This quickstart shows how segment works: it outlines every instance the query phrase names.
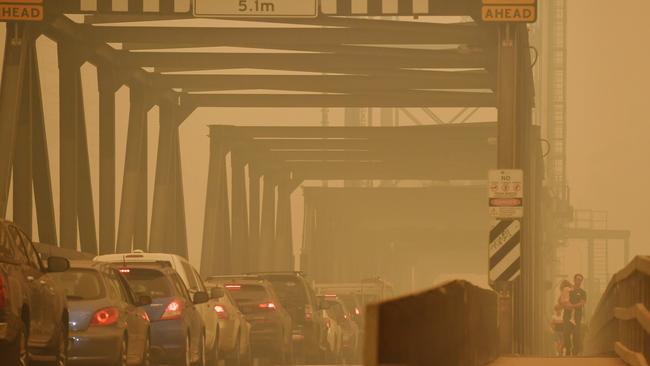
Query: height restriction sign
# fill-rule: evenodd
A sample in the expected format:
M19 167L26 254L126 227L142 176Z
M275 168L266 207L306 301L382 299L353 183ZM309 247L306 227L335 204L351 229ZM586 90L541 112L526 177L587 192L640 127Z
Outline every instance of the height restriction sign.
M500 219L511 219L523 217L523 181L524 177L523 170L516 169L506 170L490 170L488 180L489 213L492 217Z

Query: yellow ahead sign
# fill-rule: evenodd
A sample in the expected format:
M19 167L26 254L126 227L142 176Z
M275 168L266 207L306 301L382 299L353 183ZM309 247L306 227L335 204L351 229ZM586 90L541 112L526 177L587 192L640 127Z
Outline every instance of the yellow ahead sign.
M44 17L44 13L43 9L42 0L14 0L10 1L0 1L0 21L42 21Z
M537 4L536 0L483 0L482 13L482 20L486 22L524 22L529 23L536 22L537 18Z

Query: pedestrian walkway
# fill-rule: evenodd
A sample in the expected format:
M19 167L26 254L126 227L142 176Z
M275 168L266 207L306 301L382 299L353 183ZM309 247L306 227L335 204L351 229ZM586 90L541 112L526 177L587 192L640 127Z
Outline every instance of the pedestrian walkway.
M617 358L595 358L583 357L569 358L557 357L539 358L517 357L501 357L488 366L625 366L626 364L621 360Z

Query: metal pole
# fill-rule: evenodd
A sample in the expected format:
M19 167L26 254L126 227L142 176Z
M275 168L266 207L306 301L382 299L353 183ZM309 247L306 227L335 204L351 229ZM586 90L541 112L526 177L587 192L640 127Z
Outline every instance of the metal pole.
M516 113L517 91L517 36L514 28L507 24L499 27L498 40L497 90L498 106L498 142L497 167L501 169L519 168L517 156L517 134ZM515 314L521 310L514 307L523 305L515 299L521 299L520 292L510 283L500 290L500 314L501 350L512 349L513 345L521 342L517 340L522 334L522 324L514 324L507 319L522 319Z

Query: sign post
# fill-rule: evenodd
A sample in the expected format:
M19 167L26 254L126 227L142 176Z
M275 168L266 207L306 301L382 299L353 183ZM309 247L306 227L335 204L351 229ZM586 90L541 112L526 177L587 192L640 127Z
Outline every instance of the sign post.
M313 18L318 15L318 0L231 0L227 1L219 0L194 0L194 15L202 17L282 17Z
M10 1L0 1L0 21L41 21L44 19L43 0L14 0Z

